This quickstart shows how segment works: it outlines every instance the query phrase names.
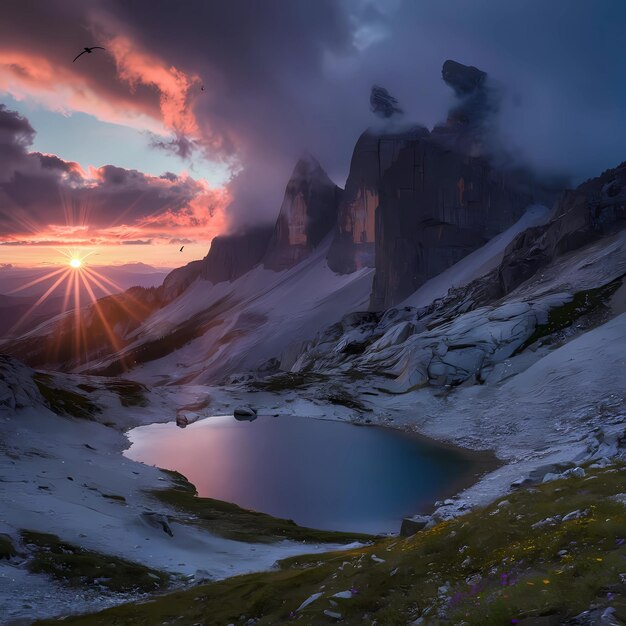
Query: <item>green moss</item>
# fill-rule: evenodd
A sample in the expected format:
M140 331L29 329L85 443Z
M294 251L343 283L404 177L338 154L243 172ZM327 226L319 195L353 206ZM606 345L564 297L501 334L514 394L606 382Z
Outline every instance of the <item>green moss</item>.
M33 378L41 394L49 408L59 415L66 415L86 419L92 419L94 415L101 412L101 409L87 398L70 390L58 388L52 385L52 379L49 375L37 373Z
M312 594L323 590L324 596L299 612L298 624L328 624L322 610L331 608L330 595L353 588L356 592L350 599L337 599L338 608L347 624L403 625L423 615L426 623L436 623L438 610L445 611L451 623L472 626L498 626L527 618L555 615L562 623L595 603L600 607L612 605L621 619L626 619L626 586L619 581L625 562L626 507L609 496L626 492L626 472L623 464L612 468L587 470L587 477L556 481L516 492L491 505L407 538L389 538L367 547L341 552L296 557L280 562L281 570L235 577L164 596L148 603L123 605L94 615L69 618L63 623L91 625L216 624L239 623L239 615L257 618L259 626L290 622L290 613ZM533 528L533 523L577 510L585 512L581 518Z
M118 394L122 406L127 407L137 406L144 407L148 405L148 401L145 394L148 390L146 386L135 381L120 379L106 382L106 387L108 390Z
M55 535L24 530L21 535L23 543L34 551L34 557L27 563L30 572L47 574L72 586L100 585L114 592L152 592L165 588L169 581L169 575L142 565L113 556L87 550L62 541Z
M299 526L294 521L274 517L267 514L245 509L231 503L209 498L198 497L195 487L180 473L167 470L162 470L172 478L172 487L168 489L160 489L150 492L155 498L181 512L185 516L177 521L184 523L191 523L202 527L217 535L237 541L269 543L286 539L301 541L329 543L348 543L354 541L368 541L374 538L364 534L317 530Z
M590 313L602 306L622 284L622 277L601 287L575 293L572 300L558 307L551 309L548 314L548 321L542 325L538 325L533 333L527 340L515 353L519 353L538 340L570 326L582 316Z
M17 554L11 539L8 535L0 533L0 559L9 559Z

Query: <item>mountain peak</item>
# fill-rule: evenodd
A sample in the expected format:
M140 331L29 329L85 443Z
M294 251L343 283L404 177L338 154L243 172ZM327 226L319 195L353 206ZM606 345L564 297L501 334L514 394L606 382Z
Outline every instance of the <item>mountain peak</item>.
M487 76L487 73L473 66L468 66L453 60L446 60L443 65L442 70L442 77L445 83L454 89L455 93L458 97L462 97L474 92L483 86Z
M286 187L284 197L271 241L263 263L268 269L279 270L286 269L296 264L308 255L332 229L336 223L337 211L341 190L330 179L315 157L307 153L300 158Z
M398 100L388 92L388 90L383 87L377 85L373 85L370 96L370 106L373 113L379 117L388 119L394 116L398 117L403 114L403 110L398 105Z

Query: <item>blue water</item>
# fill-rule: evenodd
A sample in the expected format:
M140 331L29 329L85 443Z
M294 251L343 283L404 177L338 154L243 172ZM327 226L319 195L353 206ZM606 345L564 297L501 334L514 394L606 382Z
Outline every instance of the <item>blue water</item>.
M143 426L130 431L131 448L125 454L134 460L181 472L197 487L199 495L236 503L243 507L294 520L298 524L317 528L375 533L398 531L402 517L423 511L445 492L451 489L475 467L468 457L391 429L372 427L360 427L349 424L293 416L261 417L251 422L221 416L208 418L182 429L172 423Z

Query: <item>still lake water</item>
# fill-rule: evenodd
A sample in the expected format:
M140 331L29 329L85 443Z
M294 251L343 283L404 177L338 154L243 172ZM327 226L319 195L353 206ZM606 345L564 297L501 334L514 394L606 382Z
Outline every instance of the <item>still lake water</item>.
M230 416L218 416L201 420L182 429L172 423L147 425L133 429L128 434L132 446L124 453L131 459L182 473L195 485L200 495L236 503L243 507L294 520L298 524L315 528L375 533L398 531L402 517L423 511L444 493L449 491L475 469L473 461L455 450L447 449L388 428L354 426L350 424L293 416L262 416L253 421L239 421Z

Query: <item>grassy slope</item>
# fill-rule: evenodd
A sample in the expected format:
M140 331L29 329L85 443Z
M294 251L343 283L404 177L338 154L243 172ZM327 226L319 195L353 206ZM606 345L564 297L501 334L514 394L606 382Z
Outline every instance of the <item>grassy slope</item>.
M60 540L56 535L25 530L21 532L22 543L35 553L28 565L29 570L35 573L45 573L72 586L81 586L99 584L111 591L120 592L140 591L145 592L153 592L166 587L170 578L167 574L124 559L87 550Z
M355 624L402 625L423 615L426 624L437 623L437 614L446 615L452 623L482 626L530 622L526 619L549 614L565 619L587 609L593 603L615 606L620 618L626 620L626 585L619 576L626 572L626 506L609 497L626 491L626 471L623 465L605 469L588 470L587 477L556 481L516 492L484 509L477 510L408 539L386 539L368 547L343 552L292 558L282 562L279 570L231 578L160 597L146 603L122 605L97 614L68 618L64 623L90 625L220 624L239 623L241 614L259 619L258 624L279 624L297 620L299 624L327 624L333 620L323 615L324 608L341 612L345 623ZM582 517L564 522L559 520L532 529L533 524L550 517L563 516L575 510L583 511ZM329 598L334 593L352 589L356 592L349 599L336 599L337 607L332 607ZM293 613L304 600L320 590L324 595L299 613Z
M177 472L166 470L162 470L172 478L173 488L152 491L153 496L181 513L182 517L176 518L179 522L196 524L220 536L233 540L251 542L272 542L287 539L297 541L346 544L356 541L370 541L374 537L364 534L317 530L296 525L293 521L274 517L263 513L245 509L231 503L213 499L197 497L194 485L188 482L184 476Z
M53 378L49 374L36 373L33 378L41 394L49 408L58 415L66 415L86 419L93 419L94 415L101 412L100 408L86 397L82 395L66 389L55 387Z

